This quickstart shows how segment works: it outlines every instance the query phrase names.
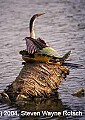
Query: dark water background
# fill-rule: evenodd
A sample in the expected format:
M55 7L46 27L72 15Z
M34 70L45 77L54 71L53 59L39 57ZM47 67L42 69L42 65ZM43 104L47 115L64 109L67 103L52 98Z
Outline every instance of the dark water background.
M19 51L25 49L25 41L22 40L27 36L29 36L29 28L28 30L29 25L29 21L31 16L36 13L40 13L45 12L46 14L38 19L36 22L36 37L41 37L46 41L53 47L54 47L59 54L62 55L69 51L70 49L72 52L71 56L69 59L70 62L73 63L81 64L85 66L85 0L0 0L0 92L2 92L4 88L5 89L7 85L11 84L16 77L19 73L22 67L22 60L20 54L19 56ZM83 120L85 119L85 97L78 98L71 95L73 93L81 88L85 88L85 69L70 68L70 75L65 79L67 80L62 82L59 90L60 98L62 101L63 105L65 105L72 109L74 111L84 111L82 117L74 117L70 116L70 117L66 119ZM0 111L9 110L16 110L17 108L12 107L6 104L1 104L0 102ZM3 116L5 117L0 117L0 120L9 120L7 119L13 120L17 120L21 118L17 117L7 117ZM59 118L47 118L51 120L56 120ZM48 119L46 118L41 118L41 117L38 119ZM25 120L30 119L29 117ZM52 103L50 103L51 107Z

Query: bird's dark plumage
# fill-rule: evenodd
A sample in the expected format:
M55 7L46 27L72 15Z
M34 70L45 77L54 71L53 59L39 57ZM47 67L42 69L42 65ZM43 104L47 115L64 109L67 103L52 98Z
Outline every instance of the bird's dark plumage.
M39 51L40 50L41 50L46 47L47 47L47 45L44 40L40 39L42 38L34 39L30 37L27 37L25 38L26 42L27 50L29 54L32 54Z

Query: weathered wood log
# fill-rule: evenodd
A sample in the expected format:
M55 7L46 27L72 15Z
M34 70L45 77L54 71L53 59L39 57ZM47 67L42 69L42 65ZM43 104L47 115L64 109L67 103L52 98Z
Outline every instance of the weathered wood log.
M59 111L57 112L61 111L62 112L65 108L67 106L64 106L61 99L58 99L55 97L56 98L52 97L50 99L48 98L44 99L46 98L39 99L41 98L36 98L32 100L26 101L20 101L16 103L17 108L22 111L24 110L25 111L40 111L38 112L43 111Z
M12 102L21 100L26 99L37 97L46 97L54 95L58 95L55 93L57 93L57 89L58 89L61 82L66 76L66 75L70 73L69 72L68 68L67 68L63 66L50 64L44 63L38 63L34 62L36 63L26 63L23 67L18 76L15 80L11 85L7 86L7 89L4 90L4 92L2 92L2 96L6 96L4 97L9 98L10 102L11 100Z

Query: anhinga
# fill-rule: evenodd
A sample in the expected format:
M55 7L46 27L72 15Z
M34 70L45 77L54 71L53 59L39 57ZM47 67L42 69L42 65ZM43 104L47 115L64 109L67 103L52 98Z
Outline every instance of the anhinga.
M52 53L56 51L55 50L47 45L45 41L40 38L37 38L36 40L35 36L34 25L36 19L40 16L46 13L40 13L42 14L37 14L33 15L33 16L30 21L29 27L30 31L30 37L27 37L25 38L26 42L27 49L23 51L20 51L20 54L22 54L23 61L24 60L27 62L31 61L46 62L63 62L67 59L70 54L71 51L68 52L62 57L57 56L57 57Z
M27 50L29 54L32 54L39 51L40 50L44 49L43 48L47 47L47 45L44 40L40 39L42 38L37 38L36 40L35 35L34 24L36 19L40 16L46 13L40 13L42 14L37 14L33 15L33 16L30 21L29 27L30 31L30 37L27 37L25 38L26 42Z

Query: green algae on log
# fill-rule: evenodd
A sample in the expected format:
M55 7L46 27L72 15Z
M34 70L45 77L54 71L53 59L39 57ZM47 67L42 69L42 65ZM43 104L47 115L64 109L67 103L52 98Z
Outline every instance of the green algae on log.
M26 63L23 67L18 76L15 80L11 85L7 86L7 87L3 92L2 96L7 97L5 98L9 98L9 100L13 102L15 101L19 101L25 99L25 100L30 98L43 97L48 97L54 95L56 96L57 94L57 89L58 89L61 82L66 76L66 75L70 73L69 72L68 68L64 67L64 66L48 64L49 63L38 63L34 62L36 63Z

